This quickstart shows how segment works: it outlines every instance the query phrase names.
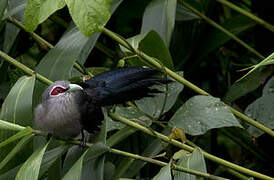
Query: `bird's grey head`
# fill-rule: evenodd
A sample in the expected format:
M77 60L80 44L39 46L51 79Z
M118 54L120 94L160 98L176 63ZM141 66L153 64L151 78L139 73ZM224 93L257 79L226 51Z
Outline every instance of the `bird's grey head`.
M52 84L43 92L42 97L42 102L43 102L49 99L58 97L63 96L68 93L78 90L82 90L82 87L76 84L70 84L70 82L68 81L57 81Z

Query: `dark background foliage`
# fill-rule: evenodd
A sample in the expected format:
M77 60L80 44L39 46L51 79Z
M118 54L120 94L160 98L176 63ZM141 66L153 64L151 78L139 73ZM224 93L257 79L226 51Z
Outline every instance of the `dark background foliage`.
M266 83L272 76L272 65L262 67L241 81L235 82L247 72L237 71L243 68L258 63L262 60L238 43L186 8L178 0L177 5L175 23L169 45L162 34L158 34L163 40L158 40L156 35L152 32L149 40L143 42L143 46L139 45L140 49L152 56L157 56L157 51L153 53L153 47L160 47L163 42L169 50L172 60L171 69L177 72L183 71L185 78L202 89L242 112L251 112L252 117L259 121L263 119L269 119L263 124L273 129L273 116L271 110L263 112L270 117L259 114L264 110L256 110L257 105L250 104L262 97L264 89L273 86L266 87ZM273 137L267 134L259 133L255 130L247 129L249 125L241 121L241 125L246 129L231 127L212 129L201 135L187 133L187 138L206 151L229 161L270 176L274 175L273 165L274 147ZM266 57L273 53L274 33L247 17L214 0L206 0L200 1L188 0L187 2L213 20L235 34L243 41ZM15 27L11 21L5 19L0 22L0 48L11 57L31 68L41 72L38 65L49 51L49 47L41 45L28 33ZM105 27L127 39L142 33L146 20L144 13L151 2L147 0L123 0L111 17ZM101 71L114 68L129 54L107 35L102 32L93 49L82 52L84 58L81 64L90 72L95 74ZM149 157L154 149L159 149L159 153L167 152L166 156L159 159L168 162L168 158L180 149L178 148L164 145L146 134L137 131L114 146L117 149L141 155L146 150ZM51 44L56 45L67 31L72 30L72 21L68 7L59 10L38 26L35 32ZM159 173L159 166L151 164L139 164L117 155L107 154L106 159L105 169L113 169L113 166L129 169L121 174L110 170L117 177L138 177L150 179ZM0 58L0 104L2 105L10 90L19 78L26 73ZM235 0L230 2L263 19L270 24L274 24L274 11L271 1L265 0ZM180 89L175 93L176 101L170 110L156 119L165 125L188 100L198 94L189 88ZM234 179L235 173L211 161L205 160L208 173ZM1 174L6 173L26 160L29 154L25 153L17 163L11 163L5 168L1 169ZM152 122L151 128L160 132L166 129L156 123ZM79 73L73 74L69 77L71 81L80 79ZM114 128L107 133L109 138L119 130ZM125 66L135 65L134 61L125 59ZM125 106L120 107L120 114L126 115L127 111ZM270 100L269 104L263 99L264 108L273 107ZM18 13L13 16L23 22L23 15ZM15 1L9 1L9 9L17 6ZM141 110L143 102L135 102ZM63 155L59 162L66 162ZM136 113L133 119L142 116ZM151 21L151 27L158 25ZM34 107L39 100L35 98ZM157 16L158 11L151 11ZM53 172L50 168L48 175ZM165 53L159 52L161 57L164 53L168 57ZM166 134L171 134L170 129ZM51 80L57 80L53 76ZM152 146L153 142L158 145ZM215 115L209 118L214 119Z

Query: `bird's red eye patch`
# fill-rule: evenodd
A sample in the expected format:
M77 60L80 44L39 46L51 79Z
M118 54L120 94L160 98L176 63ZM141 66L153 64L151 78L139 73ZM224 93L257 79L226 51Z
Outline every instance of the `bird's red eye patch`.
M66 91L68 90L66 89L65 89L59 86L55 87L54 87L52 91L51 90L50 95L57 95Z

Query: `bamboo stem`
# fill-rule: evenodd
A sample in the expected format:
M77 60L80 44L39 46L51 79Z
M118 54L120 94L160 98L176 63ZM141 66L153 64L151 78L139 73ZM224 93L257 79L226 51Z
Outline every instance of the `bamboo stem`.
M179 75L168 68L163 66L155 60L155 58L149 56L141 51L137 50L139 49L134 49L125 39L113 32L105 28L102 28L103 33L104 33L110 37L114 40L137 55L143 60L145 61L166 73L174 79L188 87L199 94L204 95L210 95L209 93L198 87ZM227 105L226 105L232 112L232 113L241 118L248 123L254 126L268 134L274 137L274 131L273 131L269 128L254 120L240 112Z
M44 39L35 33L33 32L28 32L41 46L45 48L46 47L47 47L51 49L55 48L54 47L51 43L48 42ZM8 20L12 23L26 32L25 27L21 22L16 19L12 17L8 17ZM90 77L94 77L93 76L90 72L88 72L83 68L82 67L76 60L74 63L74 68L78 69L77 70L83 74L86 72Z
M37 73L28 67L21 63L9 56L7 54L0 50L0 55L3 59L4 60L12 64L18 68L22 70L27 74L31 76L31 75L35 75L37 79L44 83L49 85L53 83L53 82L48 79L45 77Z
M180 0L181 5L182 4L199 16L203 19L209 24L218 29L234 40L238 43L244 47L249 51L261 59L264 59L265 57L253 48L240 39L232 33L215 22L197 10L189 4L183 0Z
M230 2L226 0L215 0L217 1L222 4L223 4L236 11L246 16L265 27L267 29L273 32L274 32L274 26L271 24L258 17L251 13L241 8Z
M121 122L137 129L140 130L145 133L158 138L164 141L177 147L181 148L190 152L191 152L195 149L193 147L189 146L178 141L170 138L162 134L142 126L142 125L136 123L118 115L110 112L109 115L111 118ZM227 167L235 170L242 173L261 179L273 180L274 179L268 176L251 170L240 166L210 154L202 150L204 157L210 160Z

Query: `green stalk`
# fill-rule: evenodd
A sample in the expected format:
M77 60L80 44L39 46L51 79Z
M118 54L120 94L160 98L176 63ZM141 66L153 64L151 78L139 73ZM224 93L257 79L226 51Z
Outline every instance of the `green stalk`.
M123 156L125 157L132 158L150 163L155 164L159 166L164 166L168 165L168 163L153 159L148 157L144 157L139 155L127 152L112 148L108 147L108 152ZM184 172L195 175L207 178L207 179L218 180L228 180L228 179L217 176L215 176L210 174L197 171L188 169L180 166L174 165L173 165L172 169ZM78 145L82 145L82 142L77 140L71 140L63 139L59 137L55 137L56 139L64 141L68 143ZM47 136L47 133L44 132L39 130L33 130L33 133L37 135L46 136ZM93 144L89 143L86 143L87 148L88 147L92 147Z
M130 126L142 131L143 132L150 135L158 138L164 141L177 147L181 148L190 152L191 152L195 149L193 147L189 146L178 141L170 138L162 134L142 126L142 125L136 123L118 115L113 113L109 113L109 116L114 119ZM262 179L272 180L274 179L268 176L251 170L240 166L210 154L204 151L202 151L204 157L210 160L222 165L240 172L257 178Z
M236 177L238 178L236 179L245 180L250 180L252 179L248 177L243 175L236 171L231 169L226 169L227 172L235 176Z
M35 75L37 79L44 83L49 85L53 83L53 82L48 79L45 77L37 73L23 64L21 63L9 56L7 54L0 50L0 55L3 59L4 60L12 64L16 67L22 70L27 74L31 76L34 75Z
M133 158L139 160L140 160L151 163L161 166L165 166L169 164L168 163L157 160L151 158L145 157L138 155L122 151L115 149L110 148L109 151L109 152L124 156ZM180 171L191 174L195 175L209 179L220 180L224 180L227 178L224 178L208 174L209 173L204 173L197 171L185 168L181 166L173 165L172 164L173 168L172 169Z
M246 16L265 27L267 29L273 32L274 32L274 26L271 24L258 17L251 13L241 8L230 2L226 0L215 0L222 4L227 6L232 9Z
M258 57L261 59L264 59L265 57L253 48L251 47L247 44L232 33L215 22L197 10L189 4L183 0L178 1L185 6L199 16L203 19L209 24L218 29L224 33L232 39L234 40L241 45Z
M38 35L36 33L32 32L27 32L38 42L41 46L41 47L53 49L55 47L50 43L48 42ZM18 27L26 32L24 25L19 21L16 19L12 17L8 17L8 20L12 23L16 25ZM90 77L94 77L93 76L90 72L88 72L83 68L82 67L76 60L74 63L74 68L75 68L80 72L83 74L86 72Z
M166 67L164 67L159 63L155 60L155 58L149 56L141 51L137 49L135 49L123 38L115 33L105 28L102 28L103 33L107 35L111 38L116 41L120 44L134 53L143 60L148 63L154 66L165 73L166 73L174 79L179 82L183 84L199 94L204 95L211 95L207 92L188 81L176 73ZM268 134L274 137L274 131L254 120L248 117L242 113L238 111L227 105L227 106L232 112L232 113L241 118L248 123L254 126Z

